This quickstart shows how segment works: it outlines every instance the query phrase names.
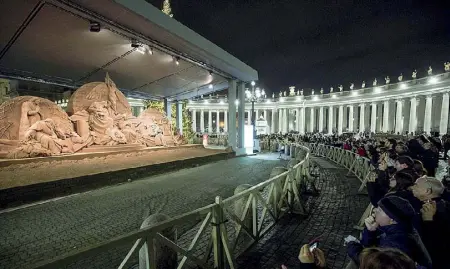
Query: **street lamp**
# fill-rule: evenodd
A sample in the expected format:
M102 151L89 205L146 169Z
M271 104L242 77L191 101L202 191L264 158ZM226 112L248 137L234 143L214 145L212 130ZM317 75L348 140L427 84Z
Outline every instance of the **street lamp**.
M251 90L247 89L246 90L245 92L247 101L249 101L252 103L251 114L251 122L253 130L253 137L256 138L255 118L254 115L254 103L263 100L266 96L265 90L263 88L262 90L258 87L257 86L255 90L255 82L253 81L252 80L251 85L252 86Z

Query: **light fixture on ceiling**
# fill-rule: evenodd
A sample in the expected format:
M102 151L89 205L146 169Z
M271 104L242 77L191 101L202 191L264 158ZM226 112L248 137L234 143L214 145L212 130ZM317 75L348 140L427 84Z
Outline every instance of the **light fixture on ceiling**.
M181 64L179 62L180 58L178 57L174 57L175 64L177 65Z
M213 89L213 85L211 84L209 84L208 88L211 89Z
M131 47L134 48L139 48L140 46L140 45L137 40L132 40L131 43Z
M153 55L153 48L150 47L149 50L148 50L150 55Z
M140 46L136 48L136 51L142 54L145 54L145 47L144 46Z
M90 21L90 32L100 32L101 28L101 26L99 22Z
M212 76L213 75L213 71L209 71L209 75Z

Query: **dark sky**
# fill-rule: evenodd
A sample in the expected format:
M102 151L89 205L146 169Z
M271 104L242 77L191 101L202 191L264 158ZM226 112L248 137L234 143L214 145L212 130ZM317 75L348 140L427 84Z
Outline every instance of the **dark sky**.
M258 71L260 79L258 83L269 91L287 90L288 86L293 85L299 88L313 88L317 90L323 87L328 91L329 87L343 84L346 89L351 81L358 87L364 79L369 85L374 77L383 82L386 75L390 76L393 83L401 72L409 79L414 68L418 69L418 77L424 76L429 64L437 72L443 72L443 61L450 61L450 1L378 0L349 0L335 1L313 0L308 1L300 0L171 0L174 18L232 54ZM146 0L161 9L163 0Z

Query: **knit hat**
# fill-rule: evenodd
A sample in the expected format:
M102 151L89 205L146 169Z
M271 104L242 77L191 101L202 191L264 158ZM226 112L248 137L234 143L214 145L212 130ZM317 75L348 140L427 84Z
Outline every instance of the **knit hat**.
M414 209L408 200L392 195L385 197L378 202L378 206L392 219L399 223L411 223L412 220L415 214L415 210Z

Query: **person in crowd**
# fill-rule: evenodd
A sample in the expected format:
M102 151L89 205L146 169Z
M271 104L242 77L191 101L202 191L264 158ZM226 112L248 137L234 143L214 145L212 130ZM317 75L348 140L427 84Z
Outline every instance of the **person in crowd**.
M414 168L415 172L420 176L418 177L421 177L428 174L427 173L427 172L423 165L423 163L419 160L416 159L412 161L414 161Z
M367 248L362 251L360 259L360 269L417 269L416 265L413 260L404 253L397 249L393 248Z
M367 157L366 151L363 144L359 144L357 148L357 152L358 156L363 157Z
M343 146L343 149L346 150L351 150L352 149L351 145L348 140L346 141L345 142Z
M421 233L424 244L429 252L433 262L433 269L450 268L450 261L447 252L450 248L450 205L444 200L441 197L445 189L442 183L437 179L425 176L418 179L411 188L413 195L421 201L422 201L423 205L420 211L422 219Z
M439 153L436 147L430 142L428 142L423 144L424 151L421 159L424 165L424 166L428 173L427 175L431 177L435 176L436 169L438 166L439 157Z
M431 259L428 252L423 244L420 236L413 226L412 223L415 213L413 208L407 200L396 196L386 196L378 202L378 207L374 209L374 216L369 216L365 221L365 228L362 233L362 237L361 242L352 241L347 244L347 251L349 256L359 267L360 263L360 255L364 248L374 246L382 248L396 248L403 252L418 264L427 268L431 268Z
M404 155L408 156L409 154L408 147L404 144L406 143L400 142L396 144L395 150L396 152L399 156Z
M447 134L442 137L444 152L444 160L447 160L449 156L448 156L447 152L448 153L450 149L450 136Z
M396 159L393 163L393 168L388 168L388 163L393 161L387 160L388 156L386 155L382 155L384 156L379 166L377 178L374 180L370 180L367 183L367 188L370 200L372 205L376 207L379 200L387 194L392 186L390 188L390 184L395 184L395 181L391 182L390 178L391 180L395 172L400 172L400 171L404 174L409 174L412 179L411 185L419 177L417 173L413 170L414 164L413 160L407 156L401 156ZM403 179L406 177L403 177L399 180L402 180L402 184L401 184L394 190L396 191L400 190L403 186Z

